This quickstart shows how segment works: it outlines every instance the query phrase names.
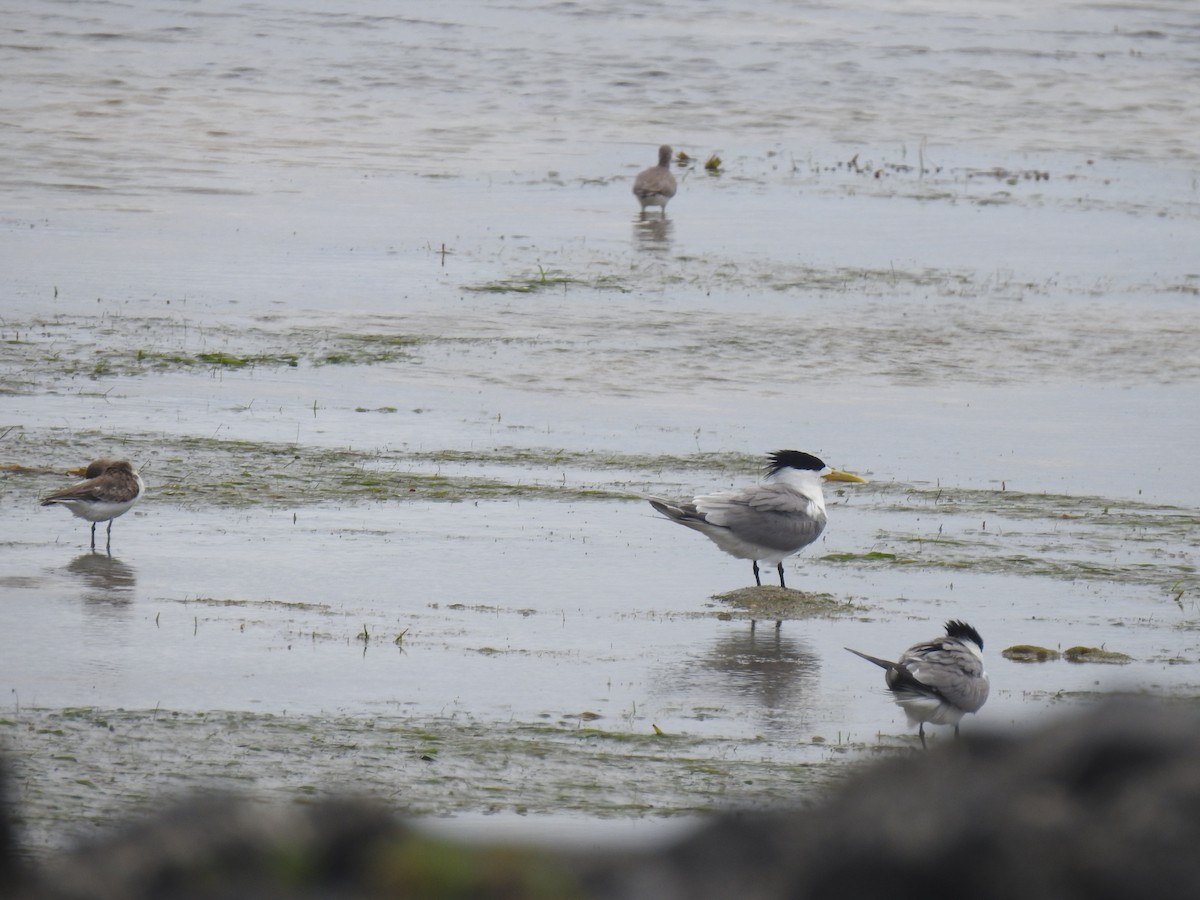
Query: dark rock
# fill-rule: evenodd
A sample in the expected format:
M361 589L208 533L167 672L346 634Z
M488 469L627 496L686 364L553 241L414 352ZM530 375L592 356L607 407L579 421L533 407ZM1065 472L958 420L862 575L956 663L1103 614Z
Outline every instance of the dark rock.
M1106 704L1026 736L973 735L934 750L870 767L815 809L797 814L722 816L689 840L654 859L629 860L594 871L591 884L604 897L711 898L787 898L886 897L890 900L926 900L942 892L980 898L1035 900L1073 898L1200 897L1200 719L1190 706L1126 702Z
M817 807L790 813L732 812L716 816L686 839L652 852L567 853L453 843L407 827L374 804L349 799L280 809L229 800L185 801L102 842L54 857L16 886L12 832L0 826L0 896L42 900L102 897L208 900L212 898L365 898L388 897L555 898L655 898L659 900L751 900L886 896L890 900L925 900L942 894L1027 900L1200 897L1200 714L1185 705L1128 701L1104 705L1025 735L973 735L864 769Z

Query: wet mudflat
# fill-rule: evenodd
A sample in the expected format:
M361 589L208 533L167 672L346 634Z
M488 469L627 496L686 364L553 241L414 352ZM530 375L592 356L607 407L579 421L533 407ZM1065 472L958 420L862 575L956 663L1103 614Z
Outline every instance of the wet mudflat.
M24 85L25 125L2 142L13 201L4 215L0 467L0 737L17 764L16 792L26 840L37 854L179 792L232 790L289 802L340 790L371 795L413 813L521 834L519 822L663 822L735 805L802 804L856 762L918 746L875 671L841 648L888 656L964 617L983 633L994 692L965 728L1010 728L1111 690L1200 695L1197 551L1200 330L1196 164L1178 103L1179 70L1196 46L1182 8L1111 11L1082 31L1045 12L1019 54L999 18L951 19L934 8L895 20L894 69L878 62L879 34L828 6L795 33L809 53L749 42L704 81L711 23L662 11L672 37L653 43L676 95L653 130L609 100L640 94L641 61L625 85L596 55L577 54L558 92L606 72L602 97L576 97L578 134L541 115L511 116L523 69L503 65L504 78L437 42L413 41L425 75L390 71L401 23L366 15L352 28L309 12L227 9L211 19L157 11L144 29L97 5L70 23L35 3L3 91ZM791 591L751 590L750 566L652 514L645 495L688 496L753 480L765 451L805 448L871 482L828 489L828 532L787 569ZM35 502L93 456L129 457L148 481L146 501L114 524L112 555L88 551L86 524ZM1059 101L1086 81L1096 104L1136 74L1140 114L1107 121L1124 146L1103 144L1092 111L1062 103L1049 130L1040 108L996 133L987 102L1000 82L1030 100L1029 66L1050 66ZM628 182L664 139L693 155L666 219L638 219ZM520 56L529 16L564 41L578 38L570 15L514 10L444 27ZM798 59L839 66L845 80L804 123L778 128L791 96L747 89L797 77ZM908 131L857 116L881 76L942 94L937 132L914 105ZM274 34L270 69L237 68L220 49L236 34ZM433 70L473 87L470 115L423 79ZM1023 663L1000 652L1014 646L1105 650ZM177 27L214 57L168 67ZM619 34L587 29L604 57L636 56ZM390 131L389 104L410 101L405 134ZM826 45L819 34L849 27L861 41ZM190 102L153 103L155 92L183 89ZM38 100L53 69L62 103ZM701 163L719 149L718 175Z
M294 800L340 790L382 798L400 810L440 817L532 817L668 819L731 806L793 805L845 772L845 763L913 748L915 739L871 673L840 649L849 645L885 653L937 631L941 621L968 609L989 641L994 694L975 727L1011 727L1066 704L1113 689L1197 693L1196 577L1188 559L1197 513L1135 501L877 484L848 488L832 509L837 526L788 576L804 590L748 589L749 567L678 535L628 492L671 487L663 460L623 460L615 482L598 459L585 484L538 484L530 462L477 461L491 477L438 475L439 499L418 499L429 469L413 459L382 476L314 453L330 475L354 473L385 489L386 499L345 488L341 501L301 503L295 491L320 493L311 460L273 493L271 472L240 446L225 458L211 446L203 455L206 485L163 484L161 495L115 525L113 557L85 550L86 527L40 540L10 540L24 561L6 574L4 623L16 659L3 731L19 762L27 829L49 847L166 795L199 790L244 790L271 800ZM1108 647L1130 655L1128 664L1010 662L997 651L1016 644ZM719 481L731 461L695 456L675 477ZM708 583L732 588L713 598Z

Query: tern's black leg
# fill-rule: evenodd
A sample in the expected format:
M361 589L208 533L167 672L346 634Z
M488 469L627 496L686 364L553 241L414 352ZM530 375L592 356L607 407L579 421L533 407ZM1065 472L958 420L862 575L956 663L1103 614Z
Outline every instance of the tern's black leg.
M777 567L780 580L780 584L781 588L786 586L784 580L784 567L782 562L780 562Z
M775 630L780 632L782 624L782 620L776 620L775 625ZM756 620L751 618L751 633L754 634L756 627Z
M94 552L95 548L95 534L96 524L94 521L91 526L91 548Z
M759 567L756 560L752 561L753 570L757 586L761 586Z
M922 721L919 726L919 734L921 741L923 749L927 749L926 740L924 730L924 724Z

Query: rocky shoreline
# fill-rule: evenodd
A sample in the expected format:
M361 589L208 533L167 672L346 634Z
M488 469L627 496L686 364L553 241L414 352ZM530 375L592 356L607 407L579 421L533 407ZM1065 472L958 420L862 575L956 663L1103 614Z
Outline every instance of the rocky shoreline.
M928 897L931 891L961 891L981 898L1094 898L1139 896L1152 889L1156 897L1195 897L1200 891L1200 864L1193 853L1200 835L1200 716L1189 703L1142 700L1104 702L1019 736L973 733L924 753L906 753L871 765L852 776L815 807L797 811L721 813L694 833L661 848L580 850L457 841L437 837L370 801L333 799L271 807L239 799L194 799L124 826L107 838L52 856L36 865L24 864L12 822L21 813L6 802L0 856L0 894L25 900L104 897L179 898L429 897L705 900L709 898Z

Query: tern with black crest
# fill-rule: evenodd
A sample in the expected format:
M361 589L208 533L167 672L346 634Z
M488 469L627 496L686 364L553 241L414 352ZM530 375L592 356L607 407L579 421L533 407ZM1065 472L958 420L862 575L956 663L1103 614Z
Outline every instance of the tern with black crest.
M76 516L91 522L91 549L95 551L95 529L98 522L108 521L107 546L111 550L111 536L112 520L126 512L139 502L145 490L143 480L128 461L120 460L100 459L89 464L85 472L85 480L42 498L41 506L60 505L66 507Z
M954 725L956 737L964 714L977 712L987 700L990 685L983 661L983 640L975 628L958 619L945 623L945 636L911 646L894 662L874 657L847 647L850 652L885 669L885 679L896 703L904 709L910 724L918 723L922 747L926 746L924 724Z
M689 502L675 503L655 498L648 499L655 510L670 519L707 536L723 551L738 558L751 560L756 584L761 586L759 561L777 567L781 587L785 587L783 560L817 540L827 523L826 507L821 484L822 480L864 483L865 479L851 473L833 470L815 456L802 451L782 450L770 454L766 477L760 483L740 490L697 496Z

